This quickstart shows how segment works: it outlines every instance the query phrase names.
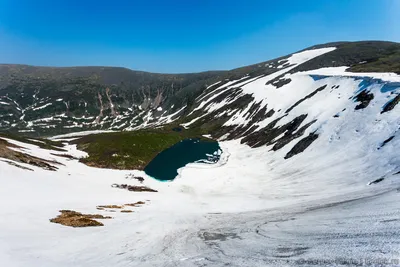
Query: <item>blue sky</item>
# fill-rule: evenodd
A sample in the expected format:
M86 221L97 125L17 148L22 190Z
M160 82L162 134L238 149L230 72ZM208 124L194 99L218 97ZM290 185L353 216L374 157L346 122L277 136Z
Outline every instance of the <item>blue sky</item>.
M231 0L148 0L144 1L134 0L95 1L87 0L0 0L0 62L50 66L79 66L84 65L121 66L139 70L168 73L201 71L215 69L230 69L267 60L296 51L315 44L343 40L387 40L400 42L400 0L288 0L284 1L254 0L239 1Z

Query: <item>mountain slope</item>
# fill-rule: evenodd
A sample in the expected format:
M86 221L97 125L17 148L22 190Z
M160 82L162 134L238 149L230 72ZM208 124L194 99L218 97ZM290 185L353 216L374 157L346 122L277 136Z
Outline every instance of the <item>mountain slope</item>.
M223 153L216 164L191 163L178 170L178 175L173 182L159 182L140 170L115 170L89 167L77 159L88 155L77 149L75 143L89 142L93 146L109 144L130 133L116 133L79 138L82 133L53 137L59 142L20 137L17 141L10 135L0 137L0 158L0 192L2 207L0 211L0 263L6 266L280 266L327 266L398 265L400 244L398 203L400 183L399 129L400 75L396 73L397 60L375 72L377 66L396 58L400 44L381 42L366 42L348 43L341 42L317 46L274 60L226 72L208 74L198 83L188 84L159 102L156 94L148 99L147 95L126 112L117 103L113 107L119 115L112 115L113 90L122 90L120 86L110 87L108 100L106 88L89 90L84 85L80 91L92 99L103 100L103 116L96 120L100 109L95 109L87 125L80 121L70 122L82 106L67 114L66 110L50 111L54 97L46 100L42 86L31 107L26 107L9 94L19 83L15 81L3 99L2 110L14 114L19 104L23 118L3 128L15 131L37 130L42 134L50 134L46 127L53 124L60 133L66 133L71 125L88 130L120 128L127 130L157 127L132 134L157 131L162 134L179 127L181 137L208 134L218 141ZM69 210L113 218L102 221L103 227L76 229L49 222L61 211ZM112 148L107 150L108 157L126 156ZM128 147L134 153L134 142L130 141L119 145ZM23 81L20 93L27 90ZM55 87L57 95L63 87ZM143 187L154 191L142 192ZM129 208L132 212L120 212ZM28 120L28 116L38 116Z
M183 117L193 111L195 98L208 90L207 87L218 82L218 87L241 79L249 81L255 77L272 75L269 83L280 87L290 80L279 77L280 73L305 71L326 67L349 66L351 71L373 71L377 68L385 72L398 72L397 60L400 44L385 42L366 42L350 43L342 42L311 47L307 50L336 46L336 50L292 66L287 61L290 55L273 60L229 71L170 75L132 71L124 68L96 67L54 68L17 65L0 65L0 115L2 119L0 130L43 136L81 130L110 129L118 130L139 128L168 123L179 118L188 121Z

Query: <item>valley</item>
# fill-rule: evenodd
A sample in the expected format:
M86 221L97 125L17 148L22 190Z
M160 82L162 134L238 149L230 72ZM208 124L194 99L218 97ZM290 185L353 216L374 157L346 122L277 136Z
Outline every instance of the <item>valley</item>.
M313 46L283 57L234 70L188 74L157 74L107 67L52 68L17 65L0 65L0 194L2 198L0 228L0 261L7 266L300 266L398 265L400 243L398 202L400 195L399 116L400 74L397 61L400 43L365 41L361 42L340 42Z

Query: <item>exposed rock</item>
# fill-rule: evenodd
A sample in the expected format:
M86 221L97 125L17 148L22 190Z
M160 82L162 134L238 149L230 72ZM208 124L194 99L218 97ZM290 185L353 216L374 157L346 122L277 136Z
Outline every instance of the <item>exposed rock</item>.
M281 117L275 120L259 131L248 135L241 140L242 143L245 143L252 147L259 147L263 145L271 145L276 143L276 146L274 146L273 151L281 148L291 141L291 140L300 136L303 134L305 129L316 121L312 121L304 126L294 135L293 134L298 128L307 116L307 114L303 114L293 119L290 123L277 127L275 127L276 123L283 117ZM277 140L275 139L278 137L285 132L285 135Z
M381 112L381 114L389 111L393 109L400 101L400 94L398 95L393 99L388 102L383 108Z
M268 143L279 135L279 132L277 135L277 128L274 128L277 123L283 116L281 117L276 119L268 124L267 126L260 130L256 132L250 134L245 137L241 140L241 143L245 143L251 147L259 147ZM282 126L281 129L283 129Z
M109 87L107 87L106 90L106 95L110 104L111 114L114 118L115 117L118 115L116 111L115 112L115 108L114 105L112 101L109 93L110 91Z
M287 110L286 109L286 113L288 113L298 105L307 99L311 98L312 97L319 92L323 90L327 87L327 85L323 85L325 86L322 86L318 88L311 93L306 96L298 101Z
M272 149L274 151L278 150L283 147L287 144L291 142L293 140L303 135L306 129L314 123L317 121L315 120L313 120L302 127L294 133L293 134L294 130L293 129L289 129L284 135L284 136L277 140L275 144Z
M98 93L98 98L100 105L100 109L99 114L96 118L95 123L98 124L100 123L100 121L103 116L104 108L102 100L102 97L99 91Z
M124 177L127 179L135 179L139 181L141 183L143 183L145 179L144 178L139 176L135 176L134 174L129 174Z
M355 97L356 101L362 103L358 104L355 108L355 110L363 109L367 107L372 99L374 98L374 95L372 93L368 93L368 92L364 90Z
M383 142L379 148L378 146L378 150L382 148L383 147L392 140L395 136L392 136L390 137L384 141Z
M368 183L368 185L376 184L383 181L383 180L386 178L382 177L380 178Z
M145 186L138 186L123 184L113 184L112 187L117 188L123 189L127 189L128 191L141 192L158 192L158 191Z
M97 207L97 208L104 209L121 209L124 207L120 205L100 205L98 206Z
M62 154L50 153L50 154L55 156L67 158L73 160L77 160L79 159L69 154Z
M142 201L137 201L139 202L125 204L125 206L131 206L136 207L142 205L144 205L146 203Z
M152 104L152 108L156 108L162 103L163 99L163 93L164 89L163 91L164 87L161 91L161 93L159 89L157 89L157 94Z
M291 157L304 151L307 147L311 145L311 143L315 141L318 137L318 134L312 133L311 132L308 136L302 139L288 152L284 158L287 159L291 158Z
M268 82L267 83L267 84L271 84L275 86L277 88L279 88L285 85L290 83L291 81L291 79L289 78L283 78L283 76L281 76L277 78Z

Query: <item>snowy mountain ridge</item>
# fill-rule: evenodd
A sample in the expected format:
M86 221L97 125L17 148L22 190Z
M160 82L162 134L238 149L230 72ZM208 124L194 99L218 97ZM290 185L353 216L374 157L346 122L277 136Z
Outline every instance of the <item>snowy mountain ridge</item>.
M290 82L282 76L296 73L318 71L322 68L341 67L348 66L350 71L364 72L374 69L376 64L388 57L393 59L393 54L400 50L400 44L384 42L357 42L355 43L337 43L315 46L307 50L287 56L261 63L229 71L170 75L135 72L120 68L92 67L62 68L46 68L17 65L0 65L0 130L28 134L34 136L46 136L86 130L129 130L166 124L179 120L180 123L188 123L192 113L200 109L195 102L201 97L206 97L205 92L210 91L210 96L218 92L215 87L236 88L231 91L238 91L243 84L248 98L255 97L259 100L266 97L267 90L259 89L263 82L267 83L268 95L272 95L274 86L278 88ZM395 65L385 64L382 72L398 71ZM236 103L240 109L249 100L245 98L240 99L245 103ZM221 102L228 92L221 93L217 99ZM344 75L348 74L342 69Z

